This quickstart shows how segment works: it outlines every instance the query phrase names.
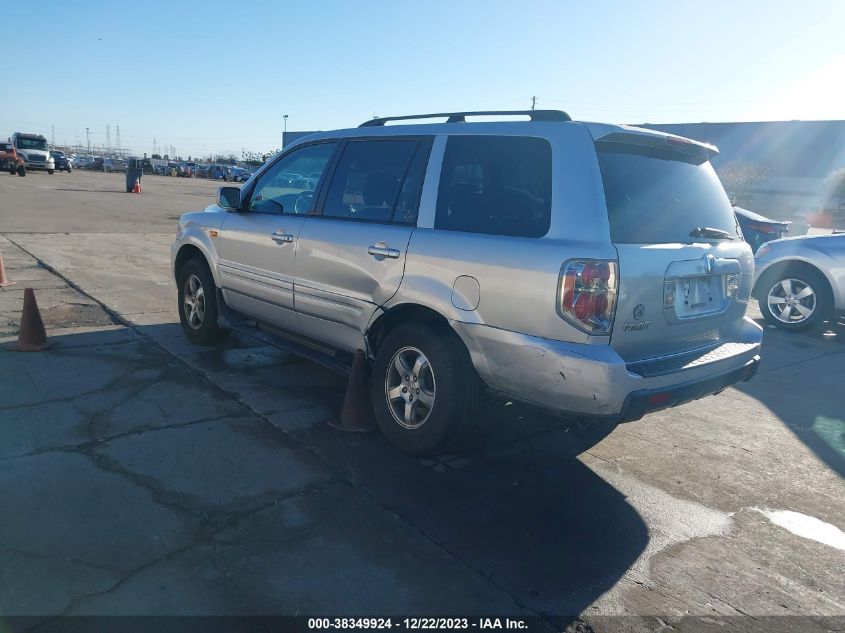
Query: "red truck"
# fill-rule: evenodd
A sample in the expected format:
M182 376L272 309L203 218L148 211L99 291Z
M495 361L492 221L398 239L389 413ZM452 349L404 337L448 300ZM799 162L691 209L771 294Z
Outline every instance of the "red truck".
M10 141L0 142L0 170L4 170L13 175L16 173L22 177L26 175L26 170L23 160L18 156L13 144Z

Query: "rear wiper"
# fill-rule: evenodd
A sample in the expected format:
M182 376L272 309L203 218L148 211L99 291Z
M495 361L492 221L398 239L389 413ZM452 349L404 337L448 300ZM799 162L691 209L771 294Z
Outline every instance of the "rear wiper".
M705 237L716 239L733 239L734 236L727 231L720 229L709 227L697 227L690 231L688 236L696 238Z

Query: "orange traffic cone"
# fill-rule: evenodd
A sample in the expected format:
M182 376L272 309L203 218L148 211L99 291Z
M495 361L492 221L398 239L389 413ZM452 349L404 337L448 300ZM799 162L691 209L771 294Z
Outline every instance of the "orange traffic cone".
M51 345L47 340L45 329L43 323L32 288L26 288L24 294L24 302L21 320L17 347L16 349L20 351L40 351L45 349Z
M340 417L339 422L330 421L329 425L336 429L349 432L370 432L376 430L377 426L374 421L369 398L369 378L363 351L357 350L353 360L352 369L347 386L343 407Z
M132 191L133 191L133 193L141 194L141 190L140 179L136 179L136 181Z
M4 286L14 285L16 282L11 281L7 278L3 261L2 257L2 253L0 253L0 287L6 287Z

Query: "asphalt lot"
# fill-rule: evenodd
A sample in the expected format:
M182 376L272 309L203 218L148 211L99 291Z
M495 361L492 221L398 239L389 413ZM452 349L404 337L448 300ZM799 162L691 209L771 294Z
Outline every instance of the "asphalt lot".
M766 329L762 369L755 379L715 396L614 428L550 417L505 403L485 411L491 436L475 452L426 461L401 456L378 435L344 435L326 425L340 411L344 380L279 348L270 336L241 330L219 349L194 348L180 336L168 255L178 215L210 204L218 182L145 176L142 196L122 193L122 174L0 175L0 250L15 286L0 290L0 336L14 341L24 286L34 287L54 346L44 353L24 354L0 349L0 612L6 615L111 614L488 614L542 616L552 629L579 615L584 630L653 629L698 630L719 617L721 630L844 630L845 622L845 408L841 393L845 371L845 328L798 336ZM642 616L634 621L605 617L618 615Z

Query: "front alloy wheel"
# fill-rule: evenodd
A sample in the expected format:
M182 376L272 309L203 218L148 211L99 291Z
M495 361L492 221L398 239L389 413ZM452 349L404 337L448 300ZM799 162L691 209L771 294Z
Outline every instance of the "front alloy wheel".
M183 308L186 322L191 329L198 330L202 327L205 314L205 293L201 282L199 278L196 274L189 274L185 281L183 292Z
M218 325L218 310L215 284L210 271L204 259L198 257L190 260L183 265L178 275L178 306L183 333L193 343L205 345L213 344L225 338L229 330Z
M817 326L827 318L831 311L833 299L828 282L821 274L806 270L795 270L785 270L782 276L771 278L767 284L768 292L759 296L759 308L767 323L788 331L798 331Z
M782 323L791 324L799 324L811 318L816 308L816 295L812 286L802 280L789 278L777 282L769 291L767 298L768 308L773 317Z

